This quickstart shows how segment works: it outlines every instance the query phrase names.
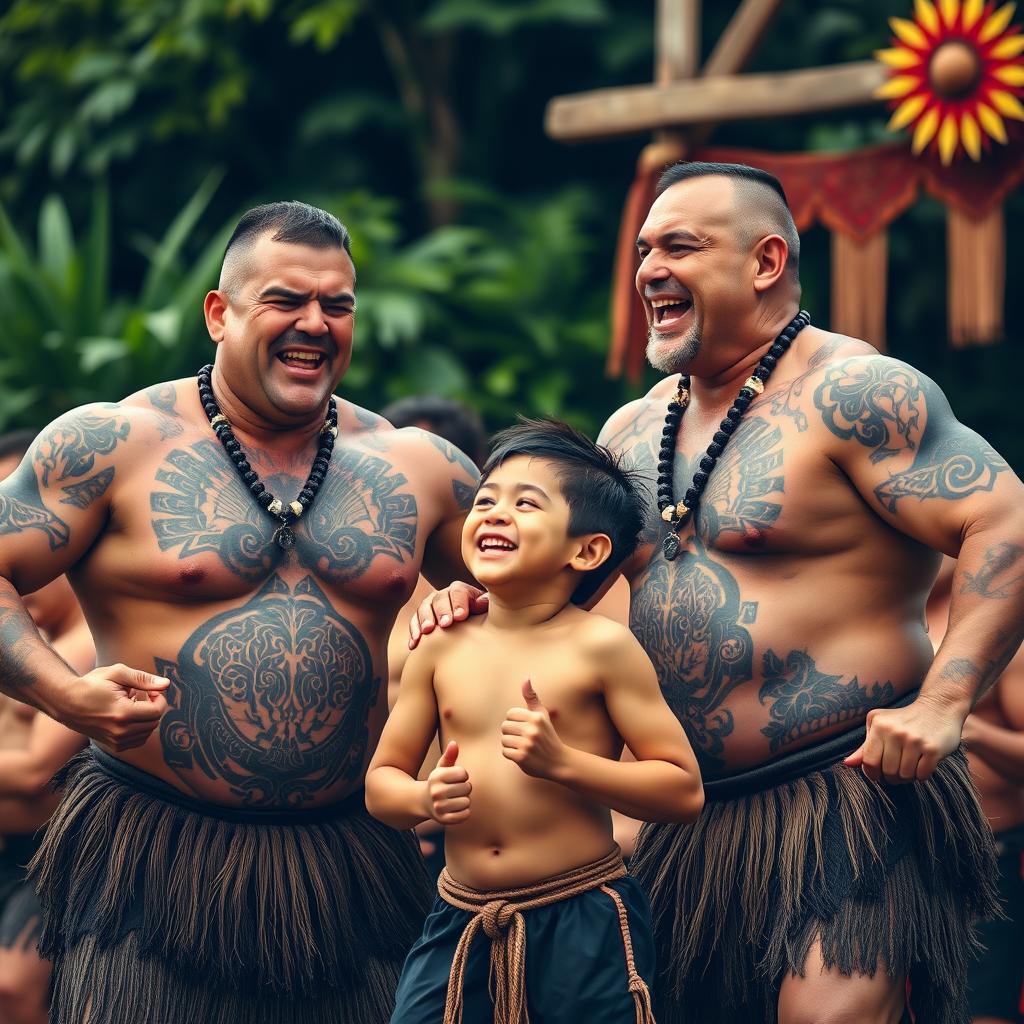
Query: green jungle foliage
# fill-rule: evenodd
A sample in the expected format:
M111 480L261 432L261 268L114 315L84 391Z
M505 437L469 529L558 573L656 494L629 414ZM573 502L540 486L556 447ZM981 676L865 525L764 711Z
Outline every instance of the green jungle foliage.
M639 388L604 378L609 279L621 205L644 137L572 146L557 145L542 134L543 106L555 94L651 80L654 0L182 0L9 0L0 20L0 429L42 423L82 400L107 399L193 370L213 354L200 317L202 294L215 283L224 240L238 214L255 202L295 197L330 208L350 226L358 272L357 351L342 392L373 408L397 396L426 391L461 398L479 408L492 428L504 425L518 412L560 414L592 432ZM1008 202L1008 341L990 349L953 352L945 341L945 239L942 208L924 200L893 226L890 238L889 349L937 378L960 416L986 434L1020 468L1024 463L1024 404L1011 399L1021 319L1024 202L1019 194ZM888 41L887 16L911 11L910 0L838 0L785 4L749 69L772 70L865 58ZM780 150L853 148L884 138L885 111L872 108L829 115L722 126L714 141ZM828 237L816 228L805 237L805 304L822 324L828 318ZM737 3L704 3L703 50L707 55Z

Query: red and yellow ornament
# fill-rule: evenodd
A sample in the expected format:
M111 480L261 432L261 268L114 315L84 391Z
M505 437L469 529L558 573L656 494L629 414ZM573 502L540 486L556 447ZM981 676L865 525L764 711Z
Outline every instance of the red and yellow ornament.
M948 166L961 149L977 162L991 139L1004 144L1008 141L1004 118L1024 121L1024 37L1018 25L1011 25L1016 3L1000 5L982 0L914 0L914 19L890 18L895 47L876 52L876 57L890 69L890 78L875 94L890 101L894 111L888 125L890 131L913 127L912 151L917 155L933 143L943 164Z

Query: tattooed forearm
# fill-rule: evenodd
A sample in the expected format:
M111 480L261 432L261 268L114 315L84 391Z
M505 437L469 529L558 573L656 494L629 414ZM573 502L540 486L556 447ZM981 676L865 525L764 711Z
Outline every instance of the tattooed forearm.
M1020 564L1024 549L1021 545L1008 542L1002 542L986 551L984 564L974 573L963 571L963 583L960 589L960 594L974 593L986 598L1007 598L1020 596L1024 591L1024 565Z
M29 667L26 648L33 641L42 642L34 623L11 586L5 585L4 590L10 590L13 595L0 597L0 681L6 691L23 689L33 684L34 676Z
M772 721L760 731L768 738L770 751L775 752L812 734L864 717L870 709L890 703L895 695L891 682L861 685L856 675L844 683L841 675L830 675L819 670L807 651L793 650L784 659L769 649L763 657L764 681L759 691L759 699L762 704L770 704L769 711Z
M210 619L191 635L174 660L156 659L157 671L170 678L169 709L160 723L160 737L167 763L174 769L197 769L210 779L227 781L233 795L250 805L302 805L340 782L354 783L363 767L368 743L368 716L377 699L381 681L374 673L370 651L361 633L335 610L310 575L291 588L276 574L245 605Z

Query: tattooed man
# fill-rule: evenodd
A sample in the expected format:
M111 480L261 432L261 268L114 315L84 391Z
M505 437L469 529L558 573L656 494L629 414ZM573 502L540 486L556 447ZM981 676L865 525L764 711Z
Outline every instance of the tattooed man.
M772 176L748 167L691 163L668 168L640 236L637 285L650 319L649 360L670 377L612 416L601 437L610 448L626 453L650 484L647 542L628 566L632 627L658 669L664 695L688 731L706 779L706 809L694 826L645 826L631 866L651 895L659 952L658 1024L740 1022L896 1024L906 1013L907 984L918 1020L938 1024L967 1021L964 982L976 915L992 909L993 848L959 749L962 726L973 704L1013 655L1024 627L1024 595L998 585L1024 568L1024 488L981 437L955 421L945 397L926 376L861 341L793 323L799 307L799 241L781 186ZM925 603L941 551L960 556L948 635L934 659L924 625ZM463 588L420 608L425 629L473 593ZM689 377L689 402L681 420L665 418L683 373ZM659 513L703 486L690 514L666 522ZM760 364L771 369L762 393L755 386L730 414L736 397ZM1016 559L993 559L1002 542L1013 543ZM963 585L979 576L994 578L985 591ZM664 473L659 470L663 436L668 438Z
M7 689L98 741L65 772L65 794L34 864L45 912L41 948L54 959L53 1024L198 1024L384 1024L405 951L417 934L430 896L414 839L373 822L363 809L362 778L386 714L386 645L390 626L422 569L437 585L463 574L458 542L476 467L451 447L421 430L394 430L380 418L338 398L335 428L329 400L350 362L355 314L354 272L346 229L331 215L299 203L277 203L245 214L227 247L219 287L207 295L204 316L217 353L204 403L194 378L161 384L118 403L76 409L44 430L16 474L0 490L0 673ZM102 668L80 678L38 640L17 596L68 570L94 632Z

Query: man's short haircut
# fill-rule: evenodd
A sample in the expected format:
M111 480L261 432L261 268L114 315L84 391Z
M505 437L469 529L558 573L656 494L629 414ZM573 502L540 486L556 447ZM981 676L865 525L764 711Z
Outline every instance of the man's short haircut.
M495 469L508 459L519 456L543 459L555 467L562 494L570 510L569 533L573 537L591 533L604 533L611 539L612 549L609 557L601 566L583 575L571 598L574 604L583 604L593 596L611 573L636 550L645 516L645 504L635 473L622 467L620 458L567 424L551 419L521 419L518 424L496 434L492 441L491 451L482 469L481 486Z
M272 241L304 245L319 249L334 248L343 249L351 258L351 242L348 230L335 216L326 211L298 201L282 201L254 207L242 216L226 246L219 288L229 291L235 282L229 280L245 255L264 234L272 232Z
M742 164L690 161L682 161L671 165L660 175L655 192L656 199L668 189L679 182L701 177L718 176L730 178L735 186L737 199L743 208L743 215L740 222L746 233L746 239L751 245L768 234L778 234L787 242L788 250L787 268L795 273L799 267L800 240L783 186L776 177L763 169Z
M36 436L36 431L27 429L9 432L0 436L0 460L15 456L22 458L31 448Z
M480 418L476 412L455 401L435 396L419 395L396 400L382 409L380 415L397 428L426 425L429 431L441 437L457 447L476 465L480 466L485 456L487 444L487 436Z

